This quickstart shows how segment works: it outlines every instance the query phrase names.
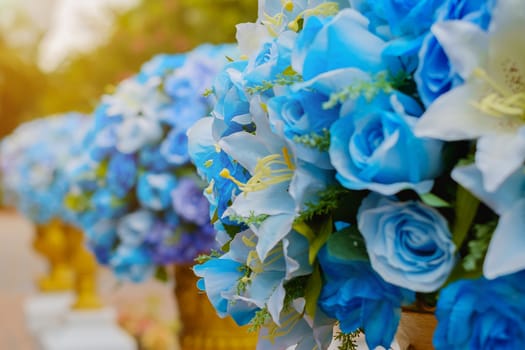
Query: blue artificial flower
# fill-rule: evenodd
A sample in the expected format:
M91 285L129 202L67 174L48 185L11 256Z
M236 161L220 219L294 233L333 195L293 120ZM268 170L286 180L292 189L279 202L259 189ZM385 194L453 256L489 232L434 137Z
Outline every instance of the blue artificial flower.
M115 128L117 138L117 142L116 146L117 150L125 154L131 154L135 153L143 147L158 143L161 139L163 135L162 127L159 121L152 118L134 116L126 118L118 125Z
M294 92L289 92L272 98L268 100L268 111L270 122L274 125L278 122L282 123L285 137L296 144L296 152L298 158L316 165L323 168L331 168L328 154L325 150L321 150L315 145L308 144L302 140L311 139L315 136L322 137L327 133L331 125L339 118L339 108L334 107L325 109L324 105L330 97L326 95L310 88L304 88Z
M142 244L149 232L155 224L155 216L153 212L145 209L141 209L126 215L119 220L117 227L117 234L123 244L130 247L138 246Z
M274 82L291 64L291 53L296 33L291 31L288 31L270 41L264 43L257 54L253 55L252 59L250 59L243 73L246 87L254 87L262 85L265 82Z
M387 195L394 194L405 189L413 189L420 193L428 192L433 184L433 179L440 174L442 160L441 156L442 142L430 139L419 138L414 135L413 128L419 115L422 111L414 100L400 93L395 93L389 96L381 94L369 102L362 98L358 99L356 107L344 117L335 122L330 129L331 139L329 152L332 163L337 172L336 177L343 186L350 189L369 189Z
M212 113L214 117L224 121L228 127L234 127L239 124L248 124L252 121L249 117L249 105L248 98L244 91L242 72L247 67L247 61L240 60L229 63L217 74L213 86L213 90L217 98L214 108Z
M297 233L293 232L270 251L266 259L261 259L255 250L257 239L256 235L249 229L236 235L231 242L230 251L219 258L213 258L201 265L194 266L194 270L198 277L203 277L198 287L206 291L211 301L222 316L229 315L240 325L246 324L253 318L255 311L261 308L267 308L274 321L279 324L280 315L283 310L285 293L284 282L296 277L307 275L313 270L308 262L308 241L302 236Z
M109 161L106 176L107 185L109 189L119 197L124 198L136 183L137 166L136 158L132 155L123 154L116 152Z
M428 33L419 52L419 65L414 75L414 79L417 85L419 95L423 103L428 106L437 98L444 93L461 84L463 80L452 66L445 51L433 33ZM487 29L490 22L493 4L494 0L447 0L440 8L436 17L436 22L448 20L462 20L475 23L483 29Z
M124 245L120 245L115 251L109 262L109 266L111 267L118 279L138 283L144 281L152 275L154 271L154 266L150 256L144 247L131 247Z
M180 217L185 220L191 222L200 226L208 224L210 223L209 214L209 203L202 193L202 188L197 185L196 180L188 177L184 177L179 182L175 188L171 192L171 196L173 208Z
M146 172L139 176L137 187L137 197L141 205L146 208L158 211L164 210L170 207L171 201L170 193L177 185L177 180L174 175L167 173L154 173Z
M362 201L357 216L359 230L365 239L367 251L373 268L385 281L401 287L420 292L433 292L443 285L457 261L456 248L452 240L452 235L448 229L447 220L434 209L416 201L400 202L372 193Z
M235 178L242 182L249 180L249 174L238 162L234 162L223 150L217 148L216 143L212 135L212 130L213 118L203 118L194 125L188 132L188 152L200 176L206 180L210 185L205 189L205 194L210 203L210 217L217 216L220 221L226 224L234 226L240 226L239 224L229 220L226 216L223 215L235 197L240 191L236 184L220 175L225 168Z
M157 55L147 62L142 66L140 71L135 78L141 83L145 83L153 77L161 77L165 76L170 72L174 70L183 66L188 56L184 54L161 54Z
M179 166L184 164L188 162L190 158L188 152L188 138L186 134L186 130L182 129L174 128L169 132L167 136L162 142L160 146L160 152L166 161L171 165Z
M332 18L322 18L313 16L306 19L303 29L298 36L292 55L292 65L295 71L301 74L306 81L322 73L341 68L356 68L374 74L383 71L388 71L395 75L400 68L398 60L387 60L382 54L386 45L385 41L368 30L367 21L361 14L352 9L344 9Z
M338 320L341 330L345 333L355 332L359 327L365 332L368 348L373 349L380 345L389 348L394 338L401 315L401 306L413 303L415 299L414 292L387 283L374 271L366 260L357 259L354 251L355 247L349 236L342 232L335 234L319 252L318 257L324 277L324 281L318 303L322 310L329 316Z
M123 198L118 196L109 189L104 187L98 189L92 194L91 199L91 206L98 216L105 219L112 218L117 218L123 215L129 210L130 206L126 197Z
M523 283L525 276L525 270L514 274L492 280L481 279L473 280L465 279L450 284L441 291L435 313L438 322L433 339L433 345L438 350L449 350L472 349L486 350L497 349L520 349L525 348L525 300L523 296L525 289Z
M170 167L170 165L160 151L159 146L147 146L142 148L139 152L138 157L138 163L144 168L150 171L155 172L163 172L167 171Z
M84 230L88 247L91 249L99 263L105 265L109 264L109 262L113 254L113 247L117 241L116 224L115 220L109 220L103 219L91 225Z
M20 125L8 136L2 139L0 161L2 176L2 191L5 196L4 203L14 206L29 219L39 224L44 224L53 219L58 219L71 223L76 220L64 203L64 199L67 193L71 180L70 174L73 170L75 161L80 157L83 147L78 141L84 138L91 123L91 119L82 114L74 113L69 113L34 120Z

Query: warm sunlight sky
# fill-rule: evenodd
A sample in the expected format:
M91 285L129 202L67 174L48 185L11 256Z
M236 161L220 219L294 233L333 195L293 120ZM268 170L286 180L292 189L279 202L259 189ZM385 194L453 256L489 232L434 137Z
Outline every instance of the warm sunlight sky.
M9 9L16 7L21 7L30 15L31 19L37 26L50 29L41 44L39 52L39 63L44 70L52 70L72 52L79 50L88 50L105 39L112 20L110 8L125 9L137 4L139 0L0 0L0 11L4 16L0 20L9 21Z

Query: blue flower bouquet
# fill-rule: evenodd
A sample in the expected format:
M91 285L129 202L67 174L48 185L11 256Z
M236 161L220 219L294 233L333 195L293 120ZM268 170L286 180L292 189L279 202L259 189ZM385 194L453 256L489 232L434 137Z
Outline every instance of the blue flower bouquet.
M200 278L199 287L205 291L220 316L230 316L240 325L250 324L259 334L258 349L283 349L297 344L296 349L327 349L334 336L334 325L339 326L340 349L351 349L356 331L364 332L369 348L392 345L403 310L431 311L438 320L432 341L435 349L517 349L525 347L525 263L524 252L525 206L525 4L518 0L424 0L276 1L260 1L258 22L239 24L237 38L242 57L225 65L211 89L216 101L210 118L199 119L188 132L190 156L208 185L205 190L221 250L201 260L193 269Z
M64 222L72 222L73 218L63 204L63 199L67 192L69 182L68 169L80 154L82 150L77 141L85 136L91 121L90 117L76 113L67 113L33 120L22 124L9 135L2 140L0 151L0 165L2 177L3 200L5 204L13 206L33 222L37 224L45 224L54 219L58 219Z
M82 158L71 171L73 182L69 189L65 202L86 234L88 245L101 263L109 266L120 279L139 282L155 273L165 273L162 267L172 263L189 264L198 255L215 247L214 232L208 215L209 205L202 193L203 183L196 174L188 156L186 131L189 126L208 113L212 105L212 97L204 96L215 74L227 61L226 57L232 53L232 46L203 45L188 53L157 56L143 66L138 74L120 83L112 93L104 96L94 113L94 124L83 142L84 152Z

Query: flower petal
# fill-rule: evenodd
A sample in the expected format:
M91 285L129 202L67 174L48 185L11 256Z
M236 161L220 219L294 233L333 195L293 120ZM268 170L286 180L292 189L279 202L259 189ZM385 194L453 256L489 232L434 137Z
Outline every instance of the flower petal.
M488 34L475 24L467 21L457 20L452 21L447 21L438 23L432 26L432 32L436 37L443 48L455 70L460 74L463 79L468 79L474 69L480 67L485 66L485 62L488 50Z
M525 259L523 259L523 253L525 250L525 236L523 229L525 226L525 197L515 204L513 209L501 216L497 227L494 233L484 262L483 271L486 278L492 279L519 271L525 269Z
M415 134L420 137L429 137L449 141L453 141L478 138L483 135L492 133L500 128L500 119L490 116L484 114L473 107L470 102L477 101L483 96L484 90L482 86L473 82L469 82L452 90L436 99L429 107L419 120L415 128Z

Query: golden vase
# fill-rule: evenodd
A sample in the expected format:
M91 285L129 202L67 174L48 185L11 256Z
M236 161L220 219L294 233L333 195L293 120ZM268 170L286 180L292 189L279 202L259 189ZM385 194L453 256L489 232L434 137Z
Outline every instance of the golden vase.
M179 316L182 324L182 328L179 334L179 341L182 350L252 350L256 348L257 338L257 334L248 332L246 327L240 327L229 317L223 319L219 318L215 310L204 293L198 290L196 283L198 279L188 265L175 266L176 285L175 288L175 295L179 310Z

